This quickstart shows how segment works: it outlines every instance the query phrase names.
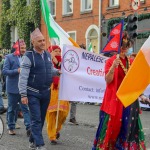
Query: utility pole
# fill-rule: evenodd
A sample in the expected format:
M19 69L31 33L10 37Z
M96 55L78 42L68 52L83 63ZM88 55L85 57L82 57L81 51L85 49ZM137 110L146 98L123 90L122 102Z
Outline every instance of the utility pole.
M102 0L99 0L99 37L98 35L99 39L98 37L99 42L97 43L99 43L98 50L99 48L99 53L100 53L102 46L101 32L102 28L102 24L101 20L102 14Z

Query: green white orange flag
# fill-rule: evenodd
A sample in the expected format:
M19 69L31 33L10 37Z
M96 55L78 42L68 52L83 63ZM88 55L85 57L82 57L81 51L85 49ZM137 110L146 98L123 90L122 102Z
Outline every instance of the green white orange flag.
M77 47L79 47L79 45L64 31L55 21L52 16L50 12L50 8L49 8L47 0L40 0L41 8L44 20L47 27L49 38L50 36L50 39L54 41L56 45L60 45L60 46L64 44L69 45L73 45Z
M138 53L131 66L128 72L122 82L117 92L117 96L123 104L126 107L133 103L139 96L139 95L143 93L146 88L150 83L150 36L145 42Z
M89 52L93 52L92 43L90 42L88 49Z

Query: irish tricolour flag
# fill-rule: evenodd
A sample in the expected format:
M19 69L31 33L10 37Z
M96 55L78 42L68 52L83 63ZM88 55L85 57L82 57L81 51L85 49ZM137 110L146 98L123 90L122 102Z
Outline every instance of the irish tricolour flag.
M73 45L77 47L79 47L77 43L61 28L54 20L51 14L50 13L50 9L48 5L47 0L40 0L41 7L43 16L45 21L46 27L47 25L48 34L50 38L53 42L51 43L55 43L57 45L62 46L64 44L69 45Z
M138 53L131 66L128 72L122 82L117 92L117 95L118 97L125 107L129 106L131 104L139 97L139 95L143 93L146 88L150 83L150 36L145 42Z
M93 52L92 43L90 42L88 49L88 51Z

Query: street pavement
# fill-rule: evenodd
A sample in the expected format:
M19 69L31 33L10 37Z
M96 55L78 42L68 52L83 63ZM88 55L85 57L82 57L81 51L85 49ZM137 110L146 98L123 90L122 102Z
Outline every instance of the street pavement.
M91 150L92 145L96 131L98 125L99 115L98 117L99 111L99 106L84 104L78 104L77 107L77 120L79 123L79 125L72 125L68 123L69 116L67 119L61 131L61 136L59 140L57 145L51 145L46 132L46 122L43 131L44 138L45 142L45 145L48 150ZM6 114L1 115L1 116L4 122L5 126L3 137L0 140L0 150L28 150L28 139L26 135L25 127L23 123L23 119L18 119L17 124L21 125L21 129L16 129L16 131L17 135L13 136L8 135L6 127ZM144 111L141 115L141 119L143 124L144 131L146 135L147 150L149 150L150 148L150 111Z

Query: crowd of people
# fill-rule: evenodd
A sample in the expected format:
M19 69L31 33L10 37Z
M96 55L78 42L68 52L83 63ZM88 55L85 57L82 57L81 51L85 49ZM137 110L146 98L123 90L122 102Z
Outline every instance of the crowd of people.
M56 145L59 138L62 127L70 111L70 115L69 122L78 126L76 119L76 103L65 100L58 101L59 83L61 72L60 70L61 66L61 47L52 44L46 51L45 48L45 39L40 30L37 27L31 34L31 41L33 46L30 50L26 51L26 45L23 39L19 39L18 42L20 49L17 48L13 49L12 53L5 56L5 61L2 61L2 55L0 58L1 75L5 76L6 87L8 102L8 108L5 108L3 102L2 95L0 94L0 115L8 111L6 116L8 133L10 135L16 135L16 129L19 107L24 119L24 124L26 128L26 133L29 138L29 148L33 150L46 150L42 131L46 119L47 133L51 144ZM125 108L116 96L116 92L132 63L136 54L129 58L126 55L132 43L128 37L128 33L124 32L121 49L119 56L114 53L108 56L110 57L107 61L105 67L105 71L106 89L102 105L101 105L99 125L95 138L92 150L98 150L102 149L106 150L129 149L146 150L144 135L139 115L140 111L138 100L126 108ZM143 95L141 95L141 102L150 104L150 100ZM2 92L2 82L0 82L0 93Z
M58 105L58 99L59 81L61 62L61 50L59 46L51 46L45 51L45 41L44 37L37 27L31 34L31 39L33 47L30 50L26 51L26 45L23 39L20 39L17 41L19 45L19 50L17 47L13 47L11 53L5 56L5 61L0 55L0 61L1 73L0 71L1 78L6 77L3 81L6 85L6 90L8 102L8 108L4 107L3 99L1 93L0 96L0 114L7 112L6 119L8 134L12 136L17 134L16 129L19 128L17 124L17 119L20 114L24 119L24 124L26 128L26 133L29 138L29 148L33 150L39 149L43 150L47 149L44 146L44 140L42 134L42 129L44 124L45 118L47 123L47 133L51 144L55 145L60 136L60 131L64 122L65 122L68 115L70 109L71 118L69 122L73 124L78 125L75 118L76 116L76 104L70 108L70 103L67 101L60 101L59 107L59 111L57 111ZM0 94L2 91L2 82L0 83ZM57 113L59 113L58 120L58 124L57 121ZM57 127L55 126L57 122Z

